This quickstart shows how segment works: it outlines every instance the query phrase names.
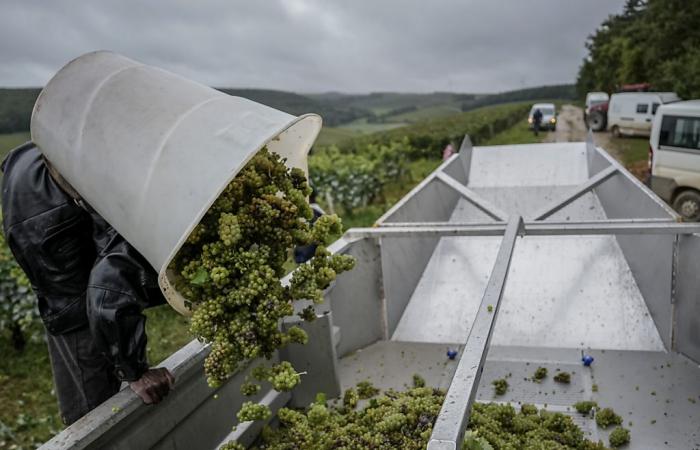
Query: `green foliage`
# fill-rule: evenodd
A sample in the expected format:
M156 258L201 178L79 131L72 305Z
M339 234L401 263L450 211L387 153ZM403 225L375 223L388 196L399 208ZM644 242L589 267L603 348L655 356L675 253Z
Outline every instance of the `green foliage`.
M9 334L16 350L22 350L25 346L27 337L35 339L40 336L41 328L35 296L31 288L30 282L16 261L5 241L4 235L0 232L0 332Z
M561 85L548 85L509 91L491 95L481 96L470 101L462 103L462 111L469 111L481 107L506 103L527 101L532 102L539 100L548 100L552 99L569 100L574 99L576 95L576 87L572 84L565 84Z
M392 142L387 145L369 144L360 151L353 153L344 153L334 146L328 149L314 153L309 160L309 167L310 177L318 193L321 198L331 197L332 201L342 207L347 211L362 206L366 206L377 198L385 184L402 176L405 172L406 157L405 152L410 146L406 140L399 142Z
M0 133L11 133L28 131L32 109L40 91L38 88L5 89L0 87Z
M371 204L379 199L387 185L407 177L409 162L423 159L439 159L444 148L449 142L458 147L466 133L474 141L484 140L522 120L529 109L529 104L516 104L486 108L445 118L425 121L410 126L344 141L338 146L316 149L309 158L309 173L320 199L329 199L335 205L348 212Z
M473 143L477 144L508 128L524 117L531 107L530 103L511 104L487 107L447 117L426 120L412 125L381 132L347 141L339 148L346 152L361 152L368 144L380 144L387 145L393 142L403 142L405 138L410 146L405 152L409 159L424 157L440 158L445 145L452 143L458 148L465 134L469 134Z
M577 81L577 89L580 96L590 91L601 91L614 92L621 84L648 82L658 91L675 91L683 98L700 98L700 3L681 0L629 0L622 14L610 16L587 41L588 54L580 68Z

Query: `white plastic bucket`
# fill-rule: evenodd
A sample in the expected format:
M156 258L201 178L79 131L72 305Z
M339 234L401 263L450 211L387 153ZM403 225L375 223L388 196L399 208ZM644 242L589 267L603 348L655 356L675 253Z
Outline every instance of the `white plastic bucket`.
M249 160L264 146L286 158L288 165L307 170L307 155L321 127L321 118L313 114L296 117L246 99L228 95L160 69L142 64L114 53L101 51L84 55L70 62L58 72L42 91L34 107L31 123L31 138L46 157L87 202L141 253L159 273L159 284L168 302L180 313L189 314L182 297L174 289L167 275L167 267L193 229L221 192Z

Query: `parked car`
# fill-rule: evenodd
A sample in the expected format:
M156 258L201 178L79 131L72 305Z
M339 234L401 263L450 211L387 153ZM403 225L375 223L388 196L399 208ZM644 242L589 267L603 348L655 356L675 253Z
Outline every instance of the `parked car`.
M627 92L613 94L610 98L609 106L607 116L607 129L611 131L615 137L619 137L622 135L632 135L649 136L651 131L653 117L660 105L681 100L675 92Z
M588 127L588 119L590 116L591 108L597 105L606 104L609 100L609 95L605 92L589 92L586 96L585 102L584 115L584 121Z
M556 106L552 103L538 103L533 105L530 111L528 118L529 128L533 130L533 115L535 110L539 109L542 114L542 120L539 128L543 130L548 129L555 132L556 128Z
M700 221L700 100L692 100L659 106L654 119L650 138L649 161L651 187L654 192L670 204L686 221Z

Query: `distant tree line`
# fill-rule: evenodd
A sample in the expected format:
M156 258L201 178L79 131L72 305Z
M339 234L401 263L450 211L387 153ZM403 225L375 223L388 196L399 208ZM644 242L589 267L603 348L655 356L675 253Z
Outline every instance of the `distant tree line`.
M371 112L364 109L333 104L330 102L318 101L303 95L282 91L259 89L241 89L219 88L223 92L232 95L244 97L252 100L295 115L313 112L322 115L325 126L334 126L352 121L358 118L372 116ZM32 108L42 88L0 88L0 133L24 132L29 130Z
M299 115L313 112L322 116L325 126L335 126L355 120L362 117L366 117L372 115L369 111L360 108L343 106L327 101L319 101L306 96L290 92L264 89L247 89L217 88L221 91L231 95L244 97L249 99L294 115Z
M570 100L576 98L576 87L572 84L564 84L560 85L551 85L515 90L489 95L484 95L462 103L462 111L469 111L480 107L506 103L537 100L553 99Z
M590 91L600 91L613 92L624 84L649 82L656 91L675 91L684 99L700 98L700 1L676 0L627 0L622 13L609 16L586 42L588 54L580 68L577 80L577 92L581 96Z
M386 113L380 114L371 114L367 119L367 123L385 123L389 119L394 116L418 110L418 107L414 105L410 105L392 109Z
M10 133L24 131L28 131L30 122L31 114L34 104L40 92L40 88L8 89L0 88L0 133Z

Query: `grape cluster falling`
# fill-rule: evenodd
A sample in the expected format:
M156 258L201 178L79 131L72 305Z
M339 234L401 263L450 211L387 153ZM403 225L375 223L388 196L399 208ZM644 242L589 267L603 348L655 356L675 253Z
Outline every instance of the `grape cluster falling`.
M312 224L313 213L306 199L311 191L303 171L296 168L288 169L280 156L263 148L247 164L223 191L190 235L170 267L176 275L176 288L187 300L187 305L193 312L190 330L200 340L211 344L211 351L204 364L209 385L216 387L254 358L271 358L275 351L290 343L306 344L308 337L300 327L292 327L285 332L280 329L280 319L294 314L293 302L300 300L323 301L323 292L337 275L354 267L354 259L347 255L331 255L324 245L343 228L337 215L324 215ZM289 362L282 362L267 369L261 367L257 372L259 381L269 381L276 390L291 390L301 379ZM318 244L314 257L295 271L288 285L283 285L280 279L286 274L285 263L294 246ZM262 408L248 406L242 414L244 418L266 416ZM241 388L247 396L256 394L261 388L254 383L248 382ZM313 307L307 307L300 315L303 320L314 320Z

